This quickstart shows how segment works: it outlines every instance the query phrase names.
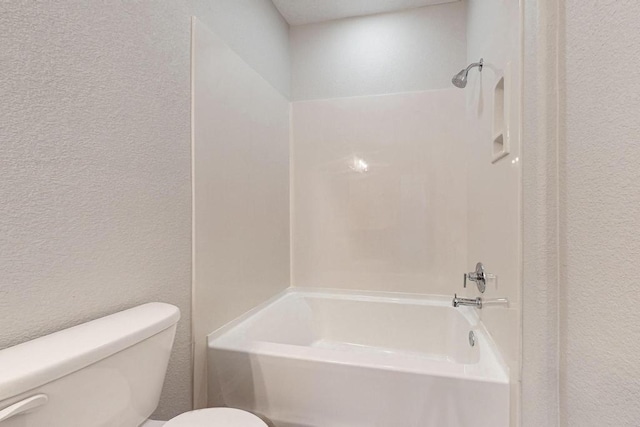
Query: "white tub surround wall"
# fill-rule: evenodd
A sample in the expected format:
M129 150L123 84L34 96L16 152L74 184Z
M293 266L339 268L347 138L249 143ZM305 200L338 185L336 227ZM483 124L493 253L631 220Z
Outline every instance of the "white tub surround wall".
M521 198L520 109L521 18L518 0L468 0L467 5L468 20L467 33L467 63L475 62L484 57L484 67L480 74L477 69L471 71L466 89L469 138L466 152L468 172L468 264L465 270L472 271L477 261L483 262L488 272L497 275L497 281L488 281L486 292L481 295L485 299L507 297L510 303L508 308L497 306L481 309L481 318L509 364L514 388L511 401L517 402L520 360L521 308ZM493 141L497 131L494 120L506 119L504 137L509 139L509 155L493 162ZM494 118L494 87L503 76L505 84L505 115ZM465 291L459 285L453 290L471 297L481 296L474 283ZM512 406L512 426L516 426L519 418L517 405Z
M440 294L452 294L452 283L461 283L461 275L466 265L466 171L463 126L451 118L464 115L464 92L456 89L402 94L299 102L292 105L292 157L293 161L292 182L292 281L295 286L342 288Z
M393 13L333 21L323 23L291 27L290 35L292 62L292 100L301 100L356 96L426 90L450 87L451 72L460 68L465 61L465 2L457 2Z
M289 286L289 102L274 88L198 20L194 20L193 33L193 174L194 196L194 267L193 312L195 406L200 407L206 405L206 335Z
M453 309L448 298L419 297L392 293L360 293L289 290L280 297L211 335L209 339L210 381L219 385L225 404L265 415L277 426L332 426L369 427L374 425L413 427L433 426L444 427L507 427L509 423L509 381L506 371L474 308ZM469 346L469 330L475 334L475 346Z
M559 421L559 319L560 273L559 182L559 156L560 142L564 143L561 114L563 107L564 89L560 81L562 67L558 66L560 61L564 61L563 47L558 44L559 32L564 30L561 20L560 3L555 0L536 0L525 2L525 36L523 70L524 75L523 94L523 130L522 145L524 161L523 166L523 293L522 297L523 315L522 356L522 427L557 427L561 425Z

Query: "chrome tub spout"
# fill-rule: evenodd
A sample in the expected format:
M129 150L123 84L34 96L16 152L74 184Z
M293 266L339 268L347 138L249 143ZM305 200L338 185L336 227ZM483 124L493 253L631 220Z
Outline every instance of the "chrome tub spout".
M480 309L482 308L482 298L479 297L470 299L471 298L463 298L457 297L457 294L455 294L452 303L453 307L466 306L472 306L477 308Z

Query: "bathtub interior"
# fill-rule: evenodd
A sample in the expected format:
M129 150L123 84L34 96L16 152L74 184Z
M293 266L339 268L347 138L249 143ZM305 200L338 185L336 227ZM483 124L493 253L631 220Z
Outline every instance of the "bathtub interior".
M236 407L264 415L276 426L315 427L325 426L346 427L394 426L419 427L430 424L445 427L476 426L503 427L508 426L509 390L508 373L491 339L473 308L453 309L450 298L443 297L338 291L303 291L293 288L258 307L210 335L208 341L208 405ZM469 331L474 331L478 338L476 346L469 346Z
M317 291L302 291L290 289L281 296L215 332L209 336L209 347L214 348L234 349L240 351L259 351L262 343L310 349L329 350L336 353L392 355L462 365L478 364L481 357L481 347L489 345L493 353L495 349L473 309L466 307L454 309L447 298L428 296L410 296L381 293L356 293ZM483 337L483 345L469 346L469 331Z
M380 302L346 299L330 300L326 298L308 298L304 300L313 313L315 337L317 338L311 345L355 351L361 350L390 352L419 355L433 359L450 361L456 363L477 363L480 354L461 340L473 327L460 313L442 305L430 304L427 310L421 304L408 304L400 302Z

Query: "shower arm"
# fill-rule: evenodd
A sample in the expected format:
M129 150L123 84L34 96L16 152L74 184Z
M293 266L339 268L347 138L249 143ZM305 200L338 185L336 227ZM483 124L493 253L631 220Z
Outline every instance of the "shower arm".
M482 71L483 65L483 59L480 59L480 61L475 63L470 64L465 70L466 73L468 73L472 68L477 67L479 68L479 71Z

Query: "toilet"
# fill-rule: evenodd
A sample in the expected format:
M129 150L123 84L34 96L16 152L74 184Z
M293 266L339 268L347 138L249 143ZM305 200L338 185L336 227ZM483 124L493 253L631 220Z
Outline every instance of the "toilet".
M267 427L266 423L252 413L232 408L210 408L186 412L166 422L148 420L158 404L180 314L178 307L162 303L149 303L64 330L0 351L0 426L9 427Z

